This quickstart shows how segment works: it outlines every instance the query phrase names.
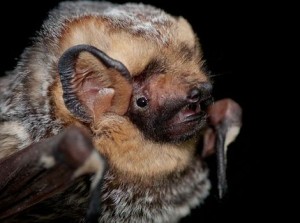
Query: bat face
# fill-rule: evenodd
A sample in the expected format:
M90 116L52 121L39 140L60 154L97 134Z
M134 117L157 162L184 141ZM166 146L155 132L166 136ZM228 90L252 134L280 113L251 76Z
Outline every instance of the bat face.
M212 102L211 91L211 84L207 81L203 81L204 74L200 73L195 73L183 75L181 74L186 71L178 67L178 71L166 70L155 74L144 80L140 80L140 76L134 80L133 95L130 104L128 115L133 122L138 126L147 137L156 141L168 142L171 141L176 142L183 141L194 135L204 126L206 119L206 107Z
M141 24L148 23L149 27L138 26L137 21L130 23L128 18L122 18L117 24L114 17L109 20L98 17L81 17L80 22L76 20L69 22L66 26L63 34L59 41L60 54L69 48L79 44L89 44L104 52L110 57L122 63L132 77L131 90L131 98L119 96L129 94L122 87L117 89L114 104L125 104L129 104L126 114L130 119L143 133L149 139L162 142L179 142L190 138L204 126L206 118L205 108L211 103L211 83L202 68L203 63L201 59L202 55L198 41L192 29L185 19L173 17L163 13L163 18L158 22L150 16L143 14ZM80 67L81 70L90 70L95 62L92 58L82 56L86 67ZM101 84L97 85L93 80L93 88L102 88ZM85 104L86 99L82 99L81 103ZM101 71L101 66L96 68ZM116 89L117 84L112 87ZM73 81L77 83L83 81Z

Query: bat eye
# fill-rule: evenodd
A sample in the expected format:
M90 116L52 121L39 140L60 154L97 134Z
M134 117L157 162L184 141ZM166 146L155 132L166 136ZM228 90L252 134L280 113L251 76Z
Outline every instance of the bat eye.
M142 108L148 105L148 101L145 97L141 97L137 99L136 102L137 105Z

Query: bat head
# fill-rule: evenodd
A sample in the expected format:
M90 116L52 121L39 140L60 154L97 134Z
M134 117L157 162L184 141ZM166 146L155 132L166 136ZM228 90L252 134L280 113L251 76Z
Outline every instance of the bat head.
M212 86L203 68L202 54L198 40L188 22L181 17L173 17L160 10L150 6L131 4L122 5L111 7L100 6L96 3L90 4L89 14L84 12L81 16L77 14L68 18L62 25L58 23L56 32L59 37L57 41L59 58L68 49L78 45L89 45L100 51L111 62L107 63L102 57L95 60L95 55L85 55L73 57L70 62L73 71L69 78L62 78L64 101L68 109L78 118L84 121L89 120L90 115L95 116L98 109L103 110L103 98L99 94L105 88L113 88L114 92L113 102L108 106L119 107L115 109L104 109L110 111L116 111L120 114L126 114L130 119L144 134L149 139L162 142L177 142L185 140L192 136L202 128L205 123L206 115L205 109L212 102L211 91ZM68 14L71 10L73 4L68 4ZM123 81L125 76L130 76L131 80ZM58 16L64 17L63 9ZM68 73L67 67L63 73ZM58 21L64 21L61 17ZM114 66L116 62L120 66Z

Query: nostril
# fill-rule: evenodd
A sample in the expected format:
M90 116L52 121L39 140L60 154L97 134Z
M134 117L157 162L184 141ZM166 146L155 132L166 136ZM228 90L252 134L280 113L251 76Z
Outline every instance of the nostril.
M187 97L188 101L192 103L198 102L200 98L200 90L197 88L193 88L190 92Z

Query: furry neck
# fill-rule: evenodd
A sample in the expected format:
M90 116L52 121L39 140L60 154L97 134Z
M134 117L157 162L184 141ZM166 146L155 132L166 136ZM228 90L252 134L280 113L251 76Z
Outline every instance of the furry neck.
M120 175L117 171L111 169L106 173L104 187L102 195L102 205L103 211L100 222L158 222L177 222L181 218L189 214L191 209L192 208L200 204L208 195L210 187L210 183L207 177L208 171L204 168L203 168L201 160L195 158L190 163L188 167L184 170L153 181L147 185L136 182L130 182L124 175Z

